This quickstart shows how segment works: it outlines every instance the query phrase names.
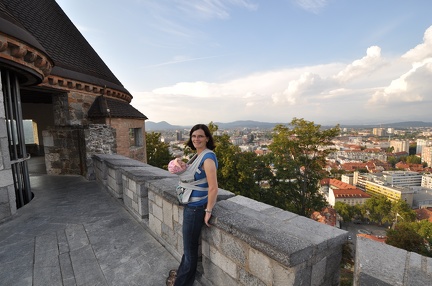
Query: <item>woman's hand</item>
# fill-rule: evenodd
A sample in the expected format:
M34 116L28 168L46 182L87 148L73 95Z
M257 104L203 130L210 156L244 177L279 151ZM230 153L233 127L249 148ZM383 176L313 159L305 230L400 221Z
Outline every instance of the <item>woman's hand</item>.
M204 221L207 226L210 227L209 221L211 217L211 212L206 212L205 214Z

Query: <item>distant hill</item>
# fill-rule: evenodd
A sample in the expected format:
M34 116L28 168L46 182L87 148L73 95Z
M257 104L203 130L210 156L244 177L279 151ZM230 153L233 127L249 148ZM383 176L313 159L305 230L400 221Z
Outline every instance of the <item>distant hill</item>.
M356 125L352 124L348 125L344 124L339 124L343 128L373 128L377 127L390 128L401 128L403 129L411 127L417 128L418 127L432 127L432 122L414 121L408 121L404 122L390 123L385 124L377 123L378 124ZM287 125L289 123L273 123L263 122L248 120L242 121L236 121L227 123L215 122L216 125L221 129L249 128L272 129L278 124L283 124ZM157 123L150 121L146 121L146 131L152 131L175 130L189 129L193 126L188 126L172 125L165 121L162 121Z
M150 121L146 121L145 123L145 127L146 131L156 131L169 130L173 130L182 129L186 127L176 125L172 125L165 121L162 121L157 123Z
M249 128L253 128L268 129L274 128L278 123L271 123L254 121L250 120L244 121L236 121L227 123L215 122L216 125L221 129ZM186 126L172 125L165 121L162 121L157 123L149 121L146 121L146 130L149 131L175 130L189 129L193 126Z
M383 124L379 123L375 124L359 125L351 125L353 124L348 125L340 124L341 127L352 128L376 128L380 127L385 128L399 128L404 129L412 127L414 128L423 127L432 127L432 122L414 121L407 121L405 122L389 123Z

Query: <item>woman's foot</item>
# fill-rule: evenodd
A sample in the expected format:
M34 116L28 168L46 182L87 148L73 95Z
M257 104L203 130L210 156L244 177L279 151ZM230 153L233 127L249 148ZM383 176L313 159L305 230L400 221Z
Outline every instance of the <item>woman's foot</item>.
M174 270L170 270L169 273L168 278L166 280L166 286L172 286L174 285L177 274L177 270L173 269Z
M172 276L174 277L168 277L166 280L166 286L174 286L175 280L176 280L176 276Z
M176 277L177 273L177 270L175 269L173 269L169 271L169 273L168 277Z

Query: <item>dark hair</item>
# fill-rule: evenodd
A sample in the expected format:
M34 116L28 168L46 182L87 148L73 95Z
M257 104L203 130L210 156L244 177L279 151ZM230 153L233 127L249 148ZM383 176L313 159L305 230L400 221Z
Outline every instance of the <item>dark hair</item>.
M215 146L213 138L211 133L208 127L204 124L198 124L194 126L193 126L191 130L190 129L189 139L186 145L192 149L192 150L196 150L192 142L192 133L200 129L204 131L205 135L208 139L208 142L206 143L206 147L211 150L215 150Z

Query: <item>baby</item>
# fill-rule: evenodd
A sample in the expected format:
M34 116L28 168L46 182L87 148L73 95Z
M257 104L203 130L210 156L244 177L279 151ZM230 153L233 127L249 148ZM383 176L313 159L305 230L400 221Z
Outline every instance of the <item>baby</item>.
M173 173L174 174L180 173L186 170L189 165L187 164L179 158L175 158L169 162L168 167L169 172Z

